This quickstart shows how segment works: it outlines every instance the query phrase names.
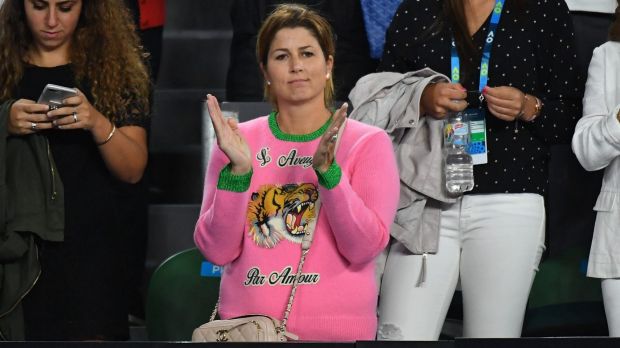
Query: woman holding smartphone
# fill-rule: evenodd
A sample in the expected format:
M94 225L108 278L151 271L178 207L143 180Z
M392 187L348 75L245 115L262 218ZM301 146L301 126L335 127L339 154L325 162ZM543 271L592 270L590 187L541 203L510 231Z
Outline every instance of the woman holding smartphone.
M65 215L64 241L35 240L42 272L23 300L26 340L103 340L128 339L127 305L124 286L127 251L117 196L123 189L123 183L136 183L141 179L147 162L147 137L150 84L141 49L128 11L121 0L104 1L90 0L6 0L0 9L0 101L14 100L6 126L10 138L45 135L64 187ZM36 103L45 86L50 83L75 89L75 95L67 98L57 107Z

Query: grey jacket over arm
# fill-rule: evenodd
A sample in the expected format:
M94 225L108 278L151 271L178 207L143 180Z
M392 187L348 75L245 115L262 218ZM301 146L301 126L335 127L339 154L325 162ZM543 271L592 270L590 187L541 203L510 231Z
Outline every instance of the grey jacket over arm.
M422 92L429 83L442 82L450 82L446 76L427 68L407 73L383 72L370 74L361 78L349 95L353 108L350 118L382 128L386 131L392 140L400 174L400 196L397 214L390 234L414 254L436 253L438 247L441 204L455 202L455 198L449 196L444 184L443 155L443 121L421 115L419 109Z

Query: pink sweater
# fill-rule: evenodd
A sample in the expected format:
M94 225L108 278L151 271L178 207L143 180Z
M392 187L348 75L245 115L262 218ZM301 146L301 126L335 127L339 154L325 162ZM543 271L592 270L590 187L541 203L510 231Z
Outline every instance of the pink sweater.
M278 128L273 115L240 124L240 129L248 143L254 160L249 189L239 193L218 188L218 179L228 160L218 147L214 150L208 168L201 211L194 233L195 243L207 259L218 265L225 265L220 290L220 317L227 318L251 314L265 314L281 319L289 296L293 277L296 273L301 251L300 241L304 231L316 220L313 242L303 268L303 277L297 291L287 329L304 340L348 341L374 340L377 326L376 309L378 292L375 277L375 257L386 247L399 196L399 178L390 140L383 130L348 119L334 161L340 166L342 175L336 186L328 189L320 185L311 164L322 130L305 136L283 134ZM322 203L317 220L314 216L318 199Z

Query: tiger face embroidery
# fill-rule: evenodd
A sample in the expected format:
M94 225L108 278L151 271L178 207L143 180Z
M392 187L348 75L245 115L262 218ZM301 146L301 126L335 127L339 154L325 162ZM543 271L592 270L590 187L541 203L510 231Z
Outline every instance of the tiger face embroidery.
M315 205L318 199L318 189L312 184L304 183L299 185L293 184L288 184L280 186L272 185L265 185L259 188L258 192L253 192L248 207L247 221L250 227L249 234L253 241L259 246L272 249L281 239L286 239L296 243L301 243L303 236L308 228L312 228L315 217Z

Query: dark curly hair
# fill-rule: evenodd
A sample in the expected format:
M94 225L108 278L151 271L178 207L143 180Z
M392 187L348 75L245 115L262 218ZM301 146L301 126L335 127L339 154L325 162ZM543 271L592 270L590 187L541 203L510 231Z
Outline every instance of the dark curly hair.
M145 54L142 49L129 11L122 0L83 0L80 16L73 38L70 60L76 75L76 86L82 81L88 81L91 88L90 92L93 97L92 104L104 115L114 121L126 116L128 111L145 110L144 115L148 115L149 106L150 80L144 61ZM34 41L26 20L24 0L5 0L0 10L0 100L10 99L23 76L27 52Z

